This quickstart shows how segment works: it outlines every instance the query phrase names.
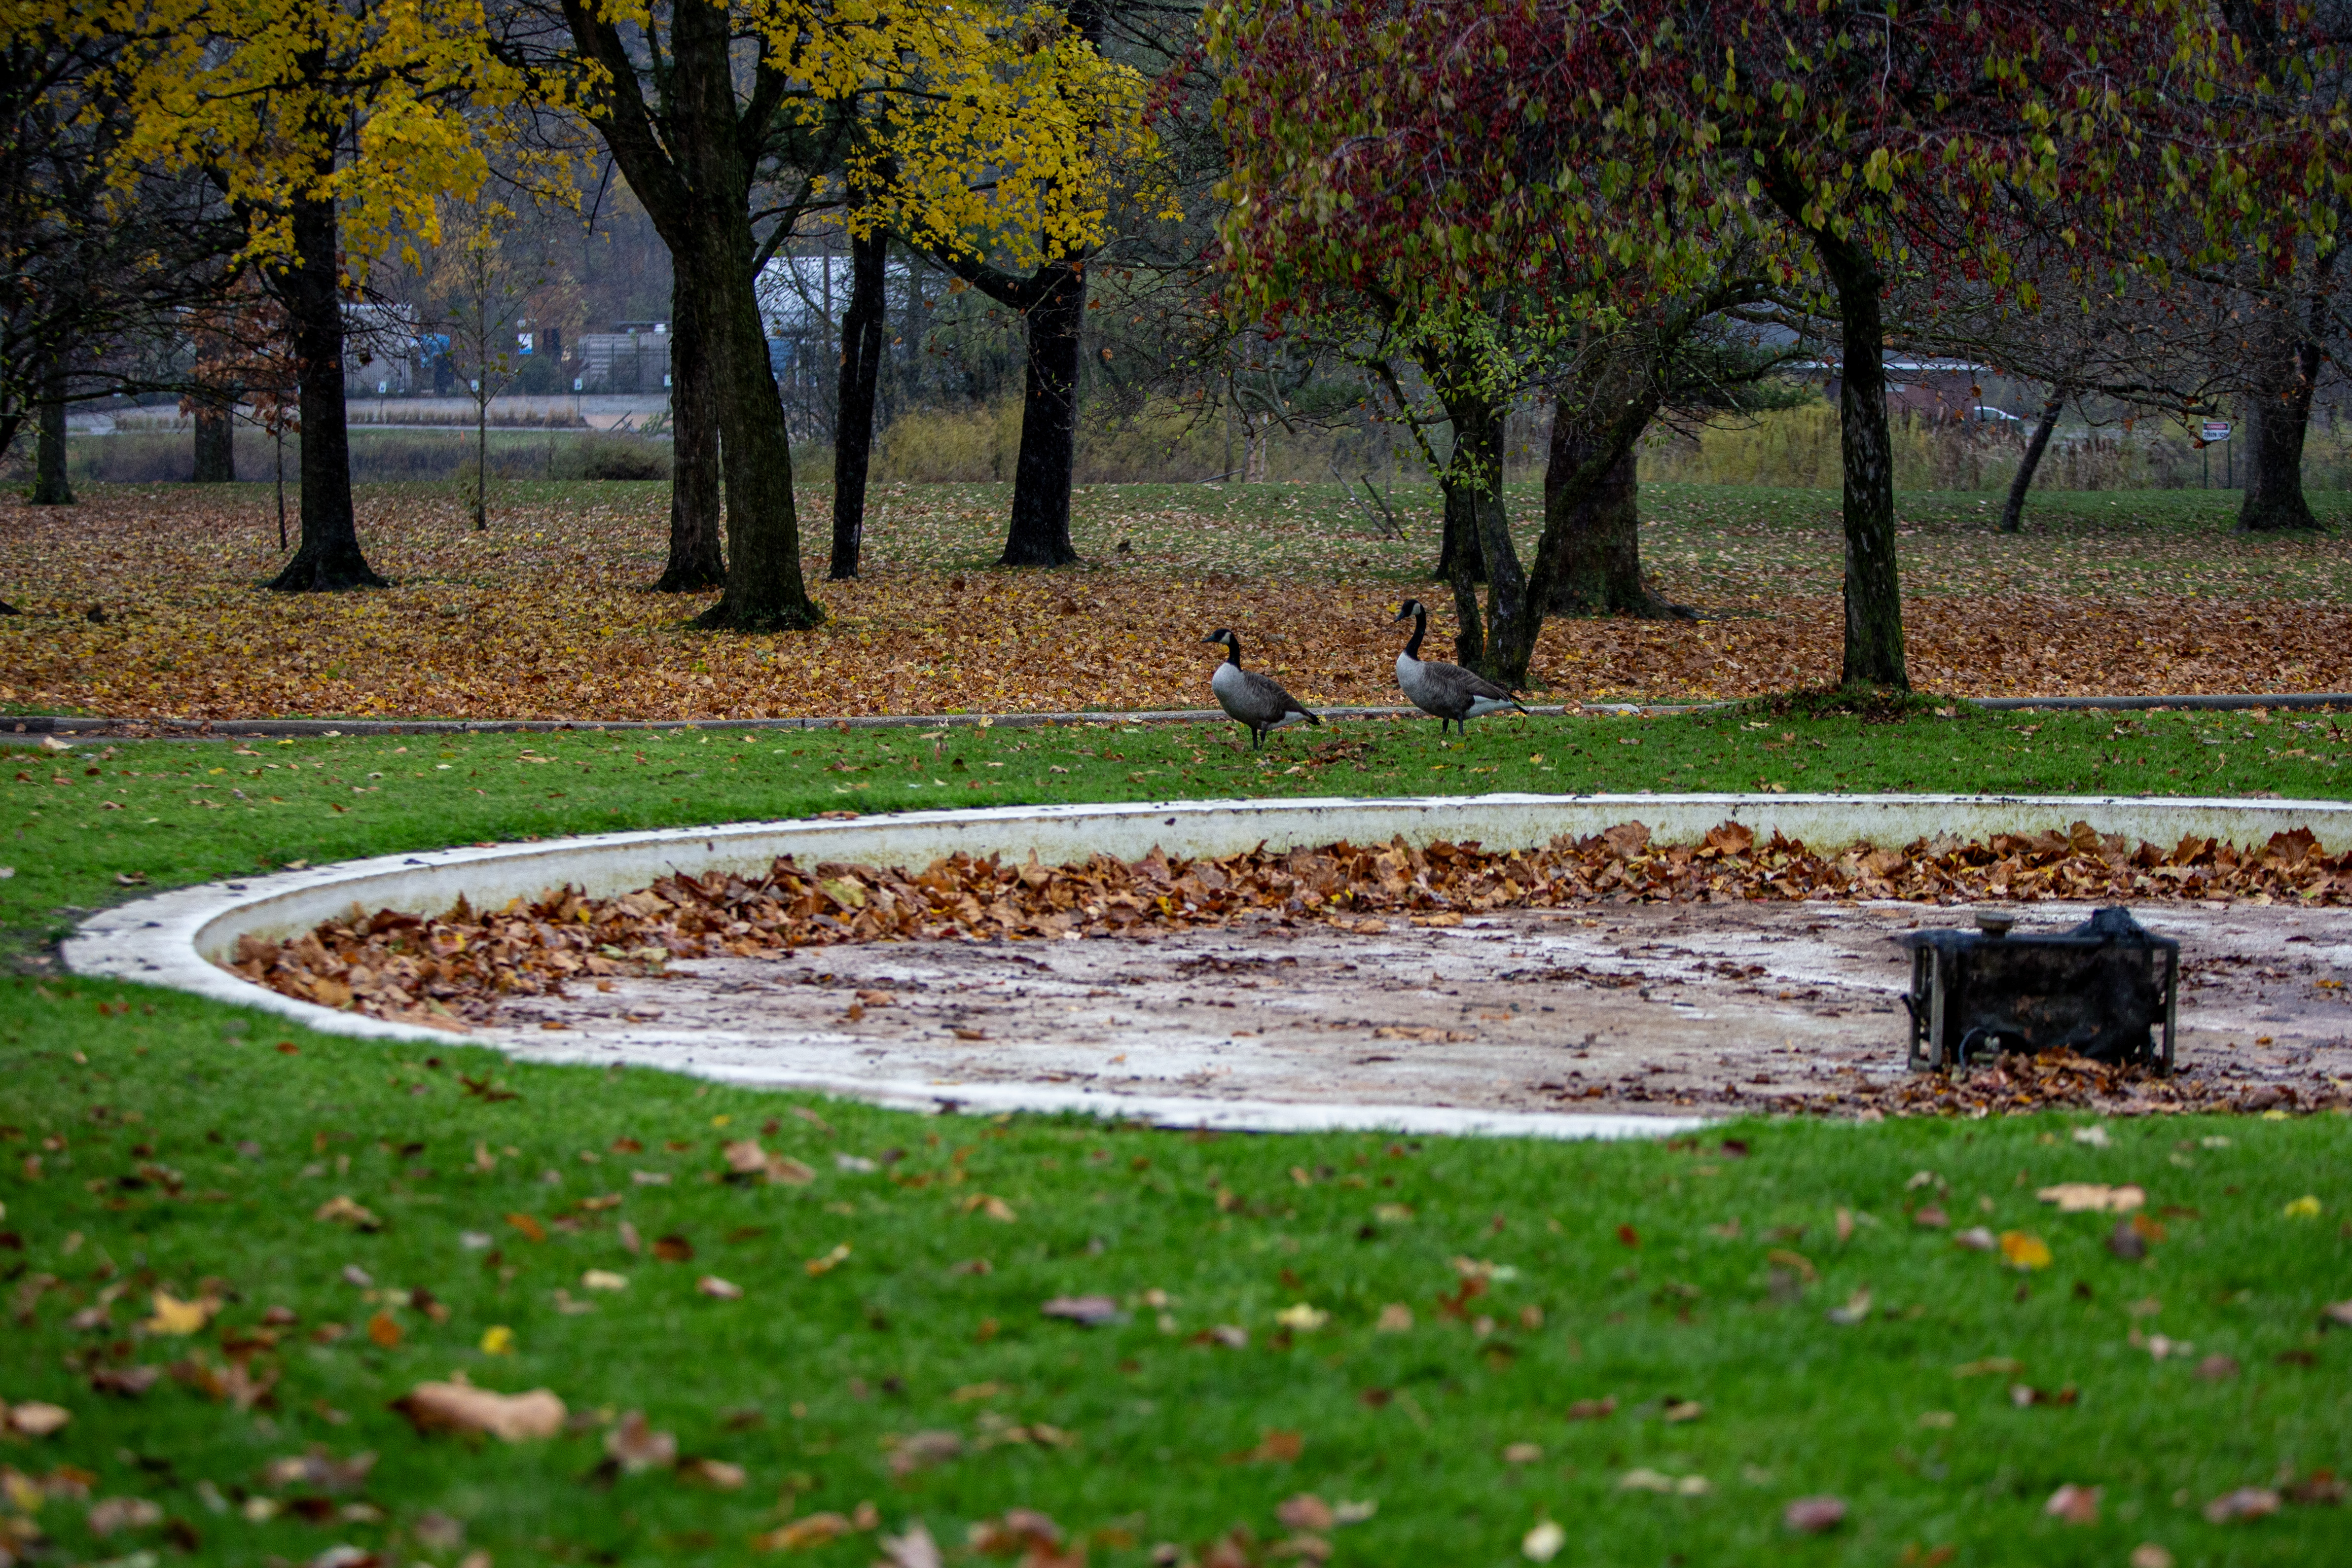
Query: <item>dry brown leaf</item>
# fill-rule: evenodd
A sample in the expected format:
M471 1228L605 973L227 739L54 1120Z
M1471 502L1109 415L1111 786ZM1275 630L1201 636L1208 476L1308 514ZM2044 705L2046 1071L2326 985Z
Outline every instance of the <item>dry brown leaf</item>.
M625 1413L604 1437L604 1453L628 1473L638 1473L649 1469L671 1467L677 1459L677 1445L673 1433L651 1429L642 1411L633 1410Z
M1087 1327L1114 1321L1119 1314L1119 1305L1114 1298L1102 1295L1053 1297L1041 1304L1041 1315L1065 1319Z
M160 1506L146 1499L129 1497L114 1497L95 1501L87 1511L86 1522L91 1532L102 1538L121 1530L149 1528L163 1522L163 1513Z
M2203 1515L2210 1522L2220 1523L2262 1518L2279 1511L2282 1501L2280 1492L2271 1489L2249 1486L2238 1489L2215 1498L2203 1506Z
M11 1405L0 1402L0 1428L24 1437L41 1437L49 1436L61 1429L72 1420L72 1413L61 1406L41 1401L26 1401Z
M919 1520L911 1521L902 1535L882 1535L877 1542L886 1560L876 1568L941 1568L942 1557L939 1547L922 1521Z
M1278 1521L1286 1528L1297 1531L1328 1531L1335 1527L1337 1517L1331 1506L1315 1493L1300 1493L1278 1504L1276 1512ZM1534 1458L1540 1458L1540 1451Z
M1783 1518L1784 1527L1792 1531L1815 1534L1823 1533L1835 1528L1844 1521L1848 1511L1846 1503L1837 1497L1823 1495L1801 1498L1790 1501L1784 1510Z
M697 1281L697 1290L701 1293L715 1299L730 1301L740 1299L744 1293L743 1288L715 1275L704 1275Z
M2036 1197L2044 1203L2055 1204L2061 1213L2093 1212L2125 1214L2142 1207L2147 1199L2144 1189L2135 1185L2112 1186L2105 1184L2073 1182L2041 1187Z
M562 1429L567 1413L562 1399L544 1387L511 1396L463 1383L425 1382L390 1405L423 1434L438 1430L488 1433L509 1443L553 1436Z

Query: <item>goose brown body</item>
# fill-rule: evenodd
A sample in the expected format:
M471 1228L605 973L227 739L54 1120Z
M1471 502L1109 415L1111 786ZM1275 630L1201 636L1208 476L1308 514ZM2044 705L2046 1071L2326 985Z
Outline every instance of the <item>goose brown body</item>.
M1466 734L1466 719L1507 708L1525 714L1526 710L1507 688L1455 664L1421 659L1418 653L1427 629L1427 610L1418 600L1406 600L1401 607L1396 622L1410 619L1415 623L1412 636L1395 662L1399 686L1416 707L1441 718L1441 732L1449 721Z
M1220 628L1202 638L1203 643L1223 644L1228 653L1211 676L1212 690L1222 710L1251 730L1254 749L1263 747L1265 733L1294 717L1319 727L1320 717L1304 706L1279 684L1265 674L1242 667L1239 638L1229 629Z

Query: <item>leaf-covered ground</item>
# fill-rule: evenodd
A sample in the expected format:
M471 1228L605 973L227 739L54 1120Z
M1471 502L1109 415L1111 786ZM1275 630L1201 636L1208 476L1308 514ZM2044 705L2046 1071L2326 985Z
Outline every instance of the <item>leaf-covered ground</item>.
M1089 566L1053 574L995 571L1005 487L892 486L876 498L867 577L816 587L833 619L814 634L744 639L683 630L705 601L647 594L666 538L666 488L619 483L516 486L488 533L469 532L458 503L437 486L363 488L362 538L392 591L320 598L271 595L256 587L281 562L266 486L89 486L80 507L42 509L0 500L0 596L26 613L0 619L0 711L171 716L755 717L793 715L1191 707L1207 704L1205 630L1234 626L1249 657L1312 704L1394 702L1392 609L1427 564L1426 517L1405 542L1380 538L1333 486L1097 486L1078 497L1076 532ZM2352 685L2352 544L2344 536L2260 540L2228 534L2229 497L2190 492L2043 497L2028 536L2000 537L1982 497L1904 498L1910 672L1921 688L1972 695L2338 689ZM1714 616L1700 623L1555 622L1534 665L1547 698L1661 700L1742 695L1833 681L1840 654L1835 497L1814 492L1655 486L1644 546L1662 589ZM803 497L804 517L822 520L825 491ZM1513 499L1527 521L1534 497L1521 486Z
M1496 1563L1551 1548L1558 1563L2248 1563L2339 1562L2352 1545L2338 1476L2352 1465L2349 1188L2339 1120L2096 1123L2052 1116L1862 1127L1748 1122L1673 1146L1405 1140L1371 1134L1210 1139L1076 1122L925 1118L641 1074L513 1067L482 1051L333 1040L259 1015L134 988L19 977L0 981L9 1355L0 1364L6 1551L33 1561L375 1563L981 1563L991 1541L1033 1568L1052 1564ZM470 1405L512 1423L512 1441L434 1427Z

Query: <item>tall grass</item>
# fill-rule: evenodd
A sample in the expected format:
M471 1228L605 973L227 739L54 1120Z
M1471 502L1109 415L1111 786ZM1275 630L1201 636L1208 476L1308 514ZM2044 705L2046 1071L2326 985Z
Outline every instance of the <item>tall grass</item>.
M1644 481L1834 489L1843 482L1837 409L1824 402L1767 413L1748 420L1706 428L1696 437L1658 436L1642 452L1640 474ZM2234 466L2226 447L2198 450L2180 428L2147 420L2131 430L2059 428L2035 475L2035 489L2074 491L2195 488L2227 484ZM1906 414L1895 418L1892 430L1895 487L1899 490L2001 490L2011 483L2029 433L2021 427L1938 423ZM2315 418L2307 435L2304 478L2307 489L2328 490L2352 488L2352 430Z

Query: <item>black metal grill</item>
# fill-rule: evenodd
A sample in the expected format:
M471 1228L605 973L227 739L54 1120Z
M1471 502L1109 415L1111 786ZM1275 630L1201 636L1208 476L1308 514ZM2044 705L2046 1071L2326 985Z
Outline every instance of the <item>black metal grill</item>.
M2168 1073L2173 1062L2179 944L2145 930L2124 907L2099 909L2089 921L2062 935L2011 936L2011 917L1988 913L1979 916L1979 928L1912 931L1892 939L1912 954L1909 1061L1912 1070L1957 1068L2001 1052L2065 1050L2105 1062L2150 1064Z

